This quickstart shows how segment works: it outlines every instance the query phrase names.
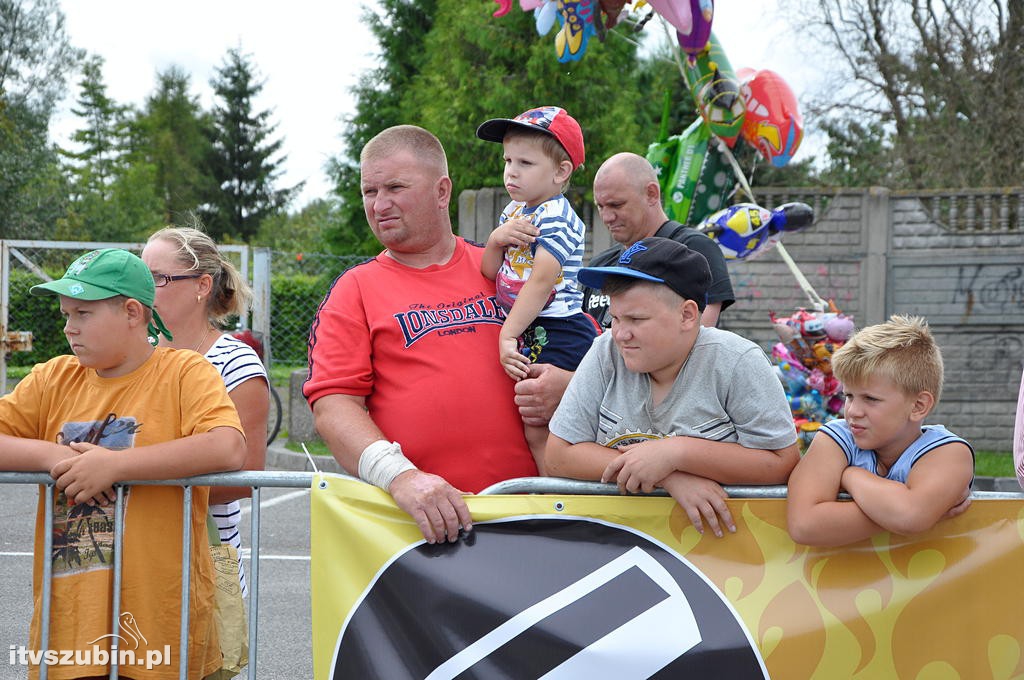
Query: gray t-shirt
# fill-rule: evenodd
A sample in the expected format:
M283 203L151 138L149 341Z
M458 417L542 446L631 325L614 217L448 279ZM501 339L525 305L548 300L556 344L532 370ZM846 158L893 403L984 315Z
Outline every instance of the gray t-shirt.
M656 407L652 405L649 375L627 370L610 332L598 337L575 373L549 426L550 432L571 443L594 442L610 447L673 436L687 436L740 444L748 448L778 450L794 444L796 437L791 411L782 386L763 350L754 343L728 331L712 328L701 328L695 345L668 395Z

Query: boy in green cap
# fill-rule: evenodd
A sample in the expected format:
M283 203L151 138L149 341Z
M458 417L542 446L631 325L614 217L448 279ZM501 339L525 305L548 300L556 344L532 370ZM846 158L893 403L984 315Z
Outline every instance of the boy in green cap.
M139 257L121 249L102 249L77 258L61 279L32 287L33 295L59 295L65 333L72 352L34 367L10 394L0 398L0 469L49 472L56 481L52 555L43 555L44 495L40 494L35 542L34 589L35 610L30 631L30 649L39 650L42 560L52 559L53 573L49 650L80 650L74 665L51 665L48 677L56 679L108 675L109 669L101 651L110 651L114 524L112 485L120 481L170 479L238 469L246 457L240 421L216 369L197 353L152 346L149 335L169 334L153 307L155 294L153 275ZM124 664L123 674L138 679L178 678L180 614L183 490L179 487L142 485L125 489L120 629L122 651L132 647L135 659L148 659L169 648L171 657L152 667ZM213 617L214 575L205 540L208 488L193 487L191 517L193 538L190 571L189 677L201 678L219 669L221 658ZM129 629L138 642L127 643Z

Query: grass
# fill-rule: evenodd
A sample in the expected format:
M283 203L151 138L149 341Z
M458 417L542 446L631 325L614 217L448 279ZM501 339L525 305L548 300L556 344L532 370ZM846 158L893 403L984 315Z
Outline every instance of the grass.
M305 364L284 364L272 363L269 373L270 381L277 387L283 387L287 389L290 384L291 375L296 369L305 368Z
M308 442L304 442L311 455L318 456L330 456L332 455L326 445L321 441L312 441ZM302 445L294 442L288 441L285 445L288 450L299 453L303 453Z
M975 475L980 476L1005 477L1015 477L1012 454L1007 452L976 451Z

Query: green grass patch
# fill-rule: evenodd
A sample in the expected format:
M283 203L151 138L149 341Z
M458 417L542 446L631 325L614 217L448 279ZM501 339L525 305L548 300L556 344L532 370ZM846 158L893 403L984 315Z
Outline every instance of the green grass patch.
M310 454L316 456L333 456L325 443L321 441L312 441L310 442L304 442ZM304 453L301 444L299 443L288 441L285 445L288 450L299 453Z
M975 474L979 476L1006 477L1015 477L1012 454L1007 452L976 451Z
M282 387L289 388L291 375L295 370L306 368L306 364L293 364L272 362L269 373L271 383L277 387Z

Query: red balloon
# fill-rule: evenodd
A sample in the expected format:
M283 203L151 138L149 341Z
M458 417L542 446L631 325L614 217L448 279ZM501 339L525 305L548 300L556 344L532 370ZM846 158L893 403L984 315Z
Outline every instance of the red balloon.
M740 90L746 104L746 115L740 135L767 160L777 167L783 167L790 161L801 143L803 134L803 122L794 93L782 77L773 71L765 69L759 70L744 68L736 72L741 84Z

